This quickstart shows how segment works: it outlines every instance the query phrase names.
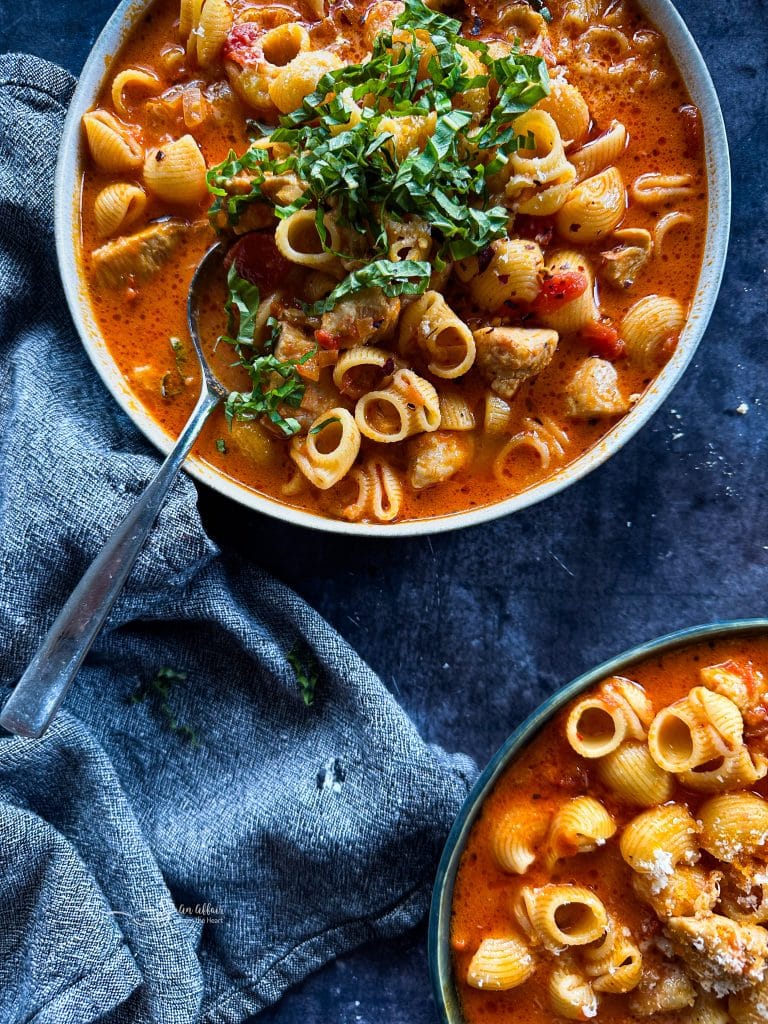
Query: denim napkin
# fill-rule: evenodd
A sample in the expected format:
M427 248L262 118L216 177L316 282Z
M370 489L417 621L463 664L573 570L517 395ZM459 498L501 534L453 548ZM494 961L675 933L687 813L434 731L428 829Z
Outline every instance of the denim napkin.
M179 478L124 592L53 728L40 741L0 738L0 1020L5 1024L146 1024L234 1024L278 999L285 989L331 958L365 941L403 931L424 914L439 848L475 771L471 761L425 744L376 676L316 613L252 562L246 541L221 551L208 539L198 516L194 484ZM52 178L61 124L74 83L66 72L36 58L8 54L0 59L0 681L5 691L16 681L73 585L156 469L159 460L104 389L74 333L58 280L52 234ZM319 667L315 703L306 707L287 651Z

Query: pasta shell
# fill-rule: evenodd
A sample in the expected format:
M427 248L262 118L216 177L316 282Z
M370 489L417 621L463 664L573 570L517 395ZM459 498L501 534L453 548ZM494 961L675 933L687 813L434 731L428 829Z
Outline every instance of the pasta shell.
M224 43L233 23L233 14L225 0L205 0L200 16L196 39L196 50L198 63L204 68L210 68L219 58Z
M548 983L548 991L550 1007L555 1017L584 1022L598 1016L598 1000L588 979L572 964L566 961L555 966L550 975Z
M556 214L555 223L558 232L564 239L584 243L596 242L609 234L619 225L626 211L626 201L624 184L620 173L616 167L611 167L586 179L571 190L563 204Z
M502 434L508 432L512 421L512 409L508 402L492 391L487 391L485 399L483 425L485 432L491 434Z
M109 237L125 230L141 218L146 207L147 198L143 189L138 186L122 182L116 182L105 187L98 195L94 203L94 217L97 231L102 238Z
M475 428L475 416L469 403L463 395L457 392L442 390L439 395L439 404L441 419L441 429L446 430L467 431Z
M512 809L496 822L491 837L491 848L498 864L503 870L514 874L523 875L536 860L536 849L546 833L550 815L546 812L536 811L527 806L520 806Z
M565 81L554 80L551 84L550 94L536 104L536 110L543 110L552 116L556 123L561 137L566 144L581 142L588 132L591 119L587 103L579 89Z
M710 725L689 703L686 698L660 710L651 724L648 737L648 745L652 758L662 769L675 773L689 771L714 759L728 754L730 750Z
M608 925L608 917L603 903L595 894L585 887L568 884L548 884L532 890L533 904L530 916L532 925L542 944L551 951L557 951L569 946L583 946L602 938Z
M643 367L651 367L664 356L663 344L677 339L685 323L685 312L680 302L673 298L653 294L642 298L631 307L621 322L620 335L624 341L629 357Z
M580 755L590 758L601 758L616 750L624 741L627 730L627 720L621 708L598 694L581 700L572 709L566 722L566 736L571 747Z
M652 807L665 803L671 798L673 790L673 776L658 766L651 756L647 744L641 741L627 741L598 761L597 768L598 778L607 788L624 802L643 807Z
M734 751L742 745L744 726L742 715L736 704L727 697L705 687L701 686L692 689L688 696L689 706L713 727L726 744L730 751Z
M551 821L546 842L546 866L551 871L558 859L592 851L604 844L616 831L616 824L607 810L599 801L589 796L581 796L569 800L558 808Z
M361 437L352 415L343 407L336 407L321 414L311 427L306 437L295 437L291 443L290 456L307 479L317 488L326 490L338 483L350 470L360 450Z
M699 768L678 774L678 780L686 787L695 791L717 793L726 790L745 788L765 777L768 772L768 760L764 755L757 753L753 754L745 747L741 747L737 752L730 756L719 758L714 762Z
M535 971L535 961L528 948L520 939L513 937L507 938L487 938L482 941L470 963L467 974L467 983L473 988L502 991L512 989L524 983Z
M557 251L548 260L545 267L545 274L552 276L574 272L583 274L586 279L586 288L581 294L555 311L541 314L540 318L543 323L561 334L576 333L581 328L598 320L599 314L594 294L594 273L589 259L580 251L571 249Z
M615 163L625 150L627 141L627 134L625 126L620 121L613 121L609 129L574 153L570 154L570 160L576 170L579 182L587 179Z
M143 157L143 150L140 144L120 121L107 111L97 110L84 114L82 120L92 158L100 170L115 174L136 170L141 164Z
M279 111L286 114L298 109L306 97L315 91L321 78L326 74L341 67L341 61L335 53L325 50L317 50L297 54L286 66L280 69L269 87L269 96Z
M620 850L623 858L633 870L656 879L660 891L665 886L675 867L680 863L691 864L699 860L699 845L697 840L699 828L685 806L675 804L667 804L644 812L627 825L620 838Z
M124 94L125 90L131 88L138 88L144 91L155 92L160 89L160 81L155 75L143 70L135 68L128 68L116 75L112 83L111 94L113 104L118 113L124 116L129 116L129 111L125 103Z
M731 995L728 1001L728 1011L735 1024L765 1024L768 1007L768 978L759 985Z
M611 949L601 958L593 962L587 968L587 973L592 979L593 991L614 994L623 994L635 989L641 980L643 959L639 948L622 929L617 929L617 935Z
M145 161L143 175L145 184L154 195L167 202L182 205L191 205L199 203L207 194L206 165L202 154L192 135L186 135L158 150L151 150Z
M731 793L714 797L703 804L699 811L699 819L701 823L701 845L709 853L718 859L729 863L764 850L768 841L768 802L753 793Z

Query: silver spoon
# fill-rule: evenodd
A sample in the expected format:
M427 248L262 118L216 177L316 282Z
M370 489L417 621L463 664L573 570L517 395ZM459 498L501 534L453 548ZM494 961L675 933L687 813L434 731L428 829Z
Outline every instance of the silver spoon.
M198 325L200 306L205 284L217 272L221 274L226 247L218 242L206 252L190 283L187 310L190 335L202 369L201 393L194 410L174 446L154 478L121 524L117 527L84 575L60 612L0 714L0 725L11 733L30 738L40 737L47 729L57 712L82 663L124 586L173 482L210 414L229 393L212 373L203 352Z

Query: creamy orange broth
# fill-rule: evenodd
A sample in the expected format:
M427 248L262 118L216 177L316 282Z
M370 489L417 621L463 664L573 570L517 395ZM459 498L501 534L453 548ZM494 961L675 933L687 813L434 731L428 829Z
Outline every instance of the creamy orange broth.
M590 139L618 118L627 126L630 144L617 163L626 183L649 171L691 175L695 196L651 211L630 203L622 226L653 228L662 214L679 207L692 215L693 223L674 229L659 259L652 260L635 286L626 294L597 282L601 313L615 324L642 295L658 292L690 305L701 262L705 227L706 190L702 148L693 138L679 107L691 102L660 36L655 58L664 82L636 93L571 72L568 79L583 91L593 119ZM200 258L215 236L207 221L207 199L196 208L181 211L191 229L168 263L151 280L119 289L91 286L90 298L98 324L119 367L139 401L172 437L177 435L195 403L200 377L187 339L186 300L190 278ZM521 447L504 484L491 473L492 460L508 437L489 436L482 431L482 402L487 386L475 368L457 383L476 409L475 454L471 465L446 482L419 491L406 486L399 520L445 515L498 502L562 470L599 441L620 417L576 421L565 417L563 389L578 364L591 351L590 344L573 337L563 337L551 364L538 376L524 383L513 400L513 434L524 417L548 415L570 438L564 457L544 470L536 454ZM216 411L204 430L195 452L229 478L298 508L329 515L329 496L308 485L298 496L286 497L280 490L292 473L288 441L248 427L230 435L222 412ZM208 119L191 130L179 118L152 119L147 116L147 95L138 90L129 94L130 124L137 127L148 150L190 131L199 144L209 167L222 160L231 148L240 153L248 147L244 121L253 113L227 88ZM154 71L166 89L193 79L203 84L227 80L219 64L208 73L182 64L172 76L159 65L159 54L171 44L177 44L178 0L158 0L135 28L113 65L98 107L113 111L109 88L115 73L130 66ZM308 29L315 49L343 39L338 51L344 61L361 60L366 52L360 25L368 0L346 0L330 4L331 16L318 23L299 4L295 15ZM82 187L82 255L87 277L93 282L90 253L102 243L94 228L93 205L98 192L115 177L88 165ZM655 376L622 359L615 363L623 395L640 395ZM628 35L651 28L630 2L614 4L612 24ZM231 387L248 389L245 373L229 369L234 356L228 346L219 346L212 363ZM406 471L407 457L404 443L383 446L363 438L360 460L374 449L388 448L384 455L397 471ZM223 327L224 286L220 294L211 296L206 343L210 348ZM476 5L480 39L502 38L504 33L494 26L494 4ZM180 377L168 339L175 335L184 340L189 352ZM445 294L460 316L473 314L458 288L449 283ZM155 217L178 212L150 196L146 215L136 228ZM551 36L557 42L562 2L553 0ZM592 258L615 243L608 238L598 245L579 247ZM237 18L254 3L236 0L231 4ZM565 244L555 236L544 255Z
M523 884L537 886L550 882L571 883L588 887L600 897L608 912L628 926L637 945L660 934L662 926L653 911L634 896L631 884L632 871L622 859L617 842L621 829L644 809L624 805L596 778L595 763L576 754L565 739L565 724L572 706L585 695L578 697L551 721L508 769L486 801L474 825L461 860L454 889L451 934L455 978L467 1024L501 1024L513 1020L518 1024L550 1024L557 1019L550 1009L547 993L548 966L544 965L521 987L500 993L471 988L464 979L472 956L483 938L517 930L510 910L513 897ZM565 800L579 795L592 795L610 811L620 831L600 849L561 860L550 875L536 862L523 877L506 873L497 866L490 849L492 828L511 807L529 804L532 813L553 810ZM732 660L742 667L751 662L756 669L768 674L768 639L747 638L703 643L644 661L627 671L627 676L644 687L655 711L685 696L699 681L699 668ZM634 1017L626 1007L630 995L601 995L597 1020L620 1024L646 1019L665 1024L681 1019L677 1013L659 1013L650 1018ZM694 793L677 785L671 799L687 804L695 819L698 807L713 794ZM768 783L765 778L747 789L768 798ZM750 741L750 750L766 751L765 735ZM709 865L706 852L702 863Z

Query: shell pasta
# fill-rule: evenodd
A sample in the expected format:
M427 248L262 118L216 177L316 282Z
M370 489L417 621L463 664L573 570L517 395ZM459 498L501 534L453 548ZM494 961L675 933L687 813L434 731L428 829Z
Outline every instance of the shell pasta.
M644 1018L668 1023L764 1021L768 986L768 784L765 780L768 706L768 638L751 635L679 648L632 665L633 678L611 677L558 713L504 771L474 822L460 861L453 893L451 940L456 982L466 1024L554 1024L562 1019L628 1024ZM502 939L516 954L506 976L514 982L484 994L478 967ZM697 747L707 757L698 770L689 766Z
M553 0L550 4L345 0L273 4L257 0L156 0L117 55L96 107L83 116L82 260L96 322L136 397L170 433L178 432L193 406L200 376L185 323L186 293L193 269L214 240L227 245L226 273L212 287L199 321L211 363L231 394L204 429L196 453L231 478L294 507L350 522L386 523L445 515L503 500L557 474L593 447L642 396L673 353L686 323L703 250L706 194L703 144L692 135L698 120L663 40L631 1ZM743 759L728 764L734 778L750 770Z

